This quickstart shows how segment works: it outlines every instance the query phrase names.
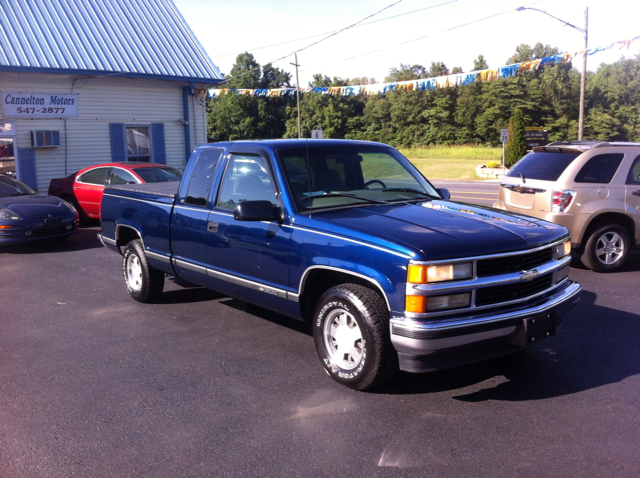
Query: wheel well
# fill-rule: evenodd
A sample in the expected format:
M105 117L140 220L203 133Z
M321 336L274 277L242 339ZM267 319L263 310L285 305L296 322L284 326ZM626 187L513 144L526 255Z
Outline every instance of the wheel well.
M116 237L116 242L117 246L124 246L133 240L140 239L141 238L137 230L126 226L121 226L117 228Z
M592 219L584 233L581 244L581 249L584 249L586 243L593 232L604 224L609 223L618 224L626 229L633 244L636 242L635 227L633 220L627 215L619 213L604 213Z
M310 271L304 282L303 289L300 296L300 304L302 315L305 320L310 321L313 315L314 309L321 295L327 290L337 285L349 283L356 284L366 287L382 295L381 290L370 281L363 278L339 271L326 269L315 269Z

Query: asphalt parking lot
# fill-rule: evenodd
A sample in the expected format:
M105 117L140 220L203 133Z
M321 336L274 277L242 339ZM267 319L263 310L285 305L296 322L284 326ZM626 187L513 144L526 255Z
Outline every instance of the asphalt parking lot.
M161 304L143 305L130 299L124 287L119 256L101 247L95 235L100 227L89 227L61 245L14 246L0 251L0 476L4 478L41 477L280 477L284 476L575 477L638 477L640 473L640 320L637 303L640 263L638 251L622 273L603 275L572 266L571 277L585 287L581 303L567 317L557 335L510 357L444 372L422 375L400 374L390 385L371 393L354 392L333 382L319 365L307 324L168 278Z

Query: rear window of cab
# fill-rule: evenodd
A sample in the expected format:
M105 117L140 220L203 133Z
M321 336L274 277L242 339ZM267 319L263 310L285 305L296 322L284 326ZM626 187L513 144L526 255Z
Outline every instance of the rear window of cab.
M530 152L519 161L510 171L507 175L509 177L519 177L520 173L526 179L531 179L549 181L556 181L563 172L573 161L579 154L570 153L548 152Z

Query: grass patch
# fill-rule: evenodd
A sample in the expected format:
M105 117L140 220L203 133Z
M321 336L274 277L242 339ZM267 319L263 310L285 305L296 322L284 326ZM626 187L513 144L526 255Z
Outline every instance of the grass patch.
M432 146L419 148L401 148L400 152L408 158L443 159L471 159L483 162L490 160L501 160L502 156L502 147L496 147L477 145L436 145Z
M491 160L502 161L502 147L495 147L468 145L458 146L433 146L422 148L412 148L400 149L401 153L406 157L429 179L475 180L479 179L475 172L476 167Z

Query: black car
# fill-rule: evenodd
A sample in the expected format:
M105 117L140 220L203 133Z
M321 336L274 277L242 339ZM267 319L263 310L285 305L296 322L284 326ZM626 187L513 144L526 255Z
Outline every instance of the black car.
M61 240L77 232L78 214L74 206L59 198L47 195L39 194L36 190L17 180L5 175L0 175L0 246L47 238Z

